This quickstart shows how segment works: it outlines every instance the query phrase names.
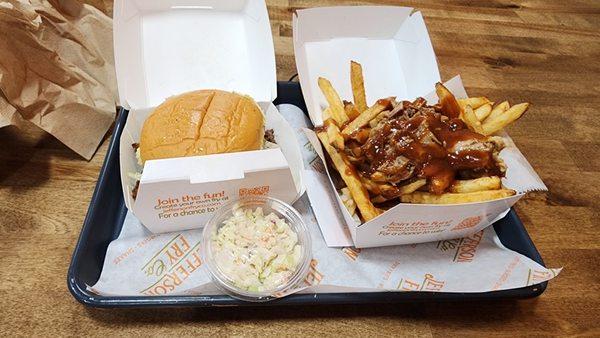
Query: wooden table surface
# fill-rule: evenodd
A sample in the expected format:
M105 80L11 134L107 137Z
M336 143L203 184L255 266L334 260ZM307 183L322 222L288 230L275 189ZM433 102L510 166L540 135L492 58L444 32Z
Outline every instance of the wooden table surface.
M134 334L145 335L244 335L347 334L353 332L361 336L402 334L407 335L526 335L579 334L599 336L600 299L599 268L600 169L600 1L531 0L527 1L388 1L362 2L414 6L423 12L436 51L443 79L461 73L469 92L497 99L510 98L513 102L528 101L533 104L529 112L508 131L550 189L550 193L534 193L523 198L515 207L548 266L565 268L561 275L550 283L545 293L537 299L475 303L416 304L236 309L97 310L84 307L72 298L66 287L67 270L108 144L104 142L91 162L84 161L49 135L31 128L20 131L12 127L0 129L0 320L0 334L47 335L78 335L86 333L98 335ZM279 79L285 80L295 73L290 20L294 9L315 6L361 3L356 1L268 0L276 49ZM108 0L89 1L110 14L112 4Z

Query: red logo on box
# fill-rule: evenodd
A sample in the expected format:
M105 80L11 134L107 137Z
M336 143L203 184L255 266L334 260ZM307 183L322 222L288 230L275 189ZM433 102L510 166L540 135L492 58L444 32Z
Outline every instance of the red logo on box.
M482 216L473 216L475 217L470 217L466 218L460 222L459 223L458 225L453 228L452 227L452 231L465 229L474 227L478 225L482 219Z
M258 187L246 188L240 188L239 191L239 195L240 197L251 196L264 196L268 195L270 188L270 186L256 186Z

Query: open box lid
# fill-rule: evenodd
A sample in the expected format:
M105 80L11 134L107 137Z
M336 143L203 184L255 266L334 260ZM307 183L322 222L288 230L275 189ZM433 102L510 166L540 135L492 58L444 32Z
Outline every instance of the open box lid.
M293 19L293 35L296 60L299 78L312 122L316 125L322 125L321 109L328 105L320 91L317 79L321 77L328 78L343 99L352 100L350 80L350 61L354 60L362 64L364 74L365 88L368 104L372 104L378 99L395 95L399 99L412 99L429 93L440 77L434 51L423 19L420 12L413 12L413 8L388 6L354 6L350 7L326 7L298 10Z
M266 3L262 0L116 0L114 4L114 31L115 63L119 95L122 106L139 109L157 106L170 96L197 89L220 89L249 95L259 102L272 102L276 97L276 69L273 43Z

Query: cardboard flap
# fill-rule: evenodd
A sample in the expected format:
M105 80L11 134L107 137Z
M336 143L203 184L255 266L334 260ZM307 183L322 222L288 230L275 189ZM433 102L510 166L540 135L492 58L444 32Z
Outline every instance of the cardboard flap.
M317 83L318 77L324 77L330 80L343 99L352 100L350 80L350 60L362 63L368 104L372 104L379 98L393 96L403 99L410 99L428 93L440 77L434 52L422 17L419 12L411 13L413 8L384 6L380 7L366 6L317 8L297 11L293 19L294 47L299 78L312 122L316 125L322 124L321 112L327 102L321 93Z
M257 101L271 102L276 96L276 74L274 50L269 19L265 3L261 0L232 0L228 1L206 0L116 0L114 6L114 28L115 62L119 94L123 104L129 108L144 108L156 106L170 96L197 89L219 89L238 92L249 95Z
M287 161L279 148L262 150L188 157L174 158L162 160L152 160L145 163L144 169L141 180L142 184L149 183L155 181L187 179L192 184L214 182L244 178L245 173L261 170L274 170L288 167Z
M323 165L323 171L319 172L313 168L305 170L305 179L307 183L307 194L314 213L322 232L324 239L329 247L353 246L354 244L352 240L353 234L359 225L352 217L348 211L343 205L341 198L335 189L326 162L323 148L316 134L311 129L305 129L304 132L313 149Z
M297 11L295 23L294 32L294 38L300 41L320 41L341 38L353 38L357 37L379 39L393 38L414 9L407 7L385 6L349 6L347 7L326 7L310 8ZM308 23L318 23L318 25L306 24Z

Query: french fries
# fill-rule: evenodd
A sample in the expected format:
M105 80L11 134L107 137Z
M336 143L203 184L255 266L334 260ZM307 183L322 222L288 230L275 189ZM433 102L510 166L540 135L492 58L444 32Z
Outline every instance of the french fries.
M323 112L324 126L317 130L318 137L346 185L340 192L343 203L352 215L359 214L362 221L369 221L383 212L378 206L386 209L395 202L429 204L453 204L486 201L508 197L517 194L514 190L503 188L501 178L506 167L497 155L504 146L504 142L498 142L499 136L490 136L520 117L528 109L528 103L517 104L511 107L506 100L497 105L485 97L458 99L440 82L435 87L439 100L438 105L430 106L421 97L412 102L398 102L392 97L379 100L369 107L366 102L362 65L352 60L350 67L350 76L354 102L342 101L330 82L323 78L319 78L319 86L329 105ZM455 156L462 151L468 151L460 157L455 157L452 161L471 161L472 168L446 159L449 155ZM435 155L436 164L422 162L424 152ZM465 124L454 124L452 118L460 118ZM456 179L460 177L473 177L474 172L476 179ZM441 134L435 134L440 130L450 130ZM490 150L485 156L476 154ZM477 162L492 163L492 167ZM376 159L382 153L387 157ZM472 132L465 133L467 126ZM475 168L482 171L467 171ZM386 152L389 147L393 152Z
M488 100L486 97L473 97L471 98L463 99L459 99L458 102L461 108L463 109L468 105L470 105L473 109L477 109L482 106L486 104L494 104Z
M489 115L486 117L489 119L494 119L496 118L510 108L508 101L504 101L493 108Z
M364 112L368 106L366 100L366 96L364 86L364 81L362 67L360 64L354 61L351 61L351 71L350 71L353 96L356 107L360 113Z
M470 129L481 134L483 132L483 128L481 123L470 105L467 105L463 111L461 116L464 122L468 125Z
M528 108L529 104L525 103L518 104L512 107L505 101L493 108L493 103L483 96L476 98L472 98L459 100L461 110L460 118L468 125L471 130L486 136L491 135L502 129L516 120L523 115ZM477 106L479 107L472 111Z
M485 104L477 108L473 108L476 116L479 121L483 121L485 118L489 116L492 111L492 104L490 103L486 104Z
M389 184L382 183L378 183L366 178L361 176L361 181L370 193L375 196L372 200L373 203L383 203L388 201L399 197L403 195L410 194L416 191L427 184L427 180L423 179L419 179L413 182L403 186L397 187L393 186Z
M346 113L346 116L350 119L348 120L353 120L357 118L360 114L359 110L357 108L354 103L344 101L344 109Z
M323 113L324 125L326 127L326 131L332 146L339 150L344 150L344 139L340 133L339 128L336 123L331 117L331 108L326 108Z
M410 194L416 191L427 184L427 180L423 179L420 179L408 184L400 187L400 195L403 195Z
M439 100L441 106L443 111L447 112L447 116L452 118L455 117L459 117L461 114L461 108L458 102L455 97L444 85L440 83L436 83L435 87Z
M340 193L340 197L344 205L347 209L352 217L356 214L356 204L352 197L350 193L350 190L346 187L341 189Z
M491 176L489 177L483 177L475 179L469 180L457 180L450 186L449 191L455 193L467 193L480 191L491 190L496 190L501 189L501 179L497 176Z
M380 212L370 201L368 192L362 184L356 172L345 159L343 154L337 151L331 144L326 133L322 132L317 134L333 163L346 185L359 210L363 220L368 221L378 216Z
M490 135L502 129L514 121L521 117L528 108L529 104L527 103L522 103L513 106L504 112L498 115L493 118L489 118L485 120L482 126L483 130L482 135Z
M348 117L345 113L343 103L338 94L331 84L329 80L322 78L318 78L318 84L328 103L331 110L331 115L334 120L339 124L337 125L342 125L348 121Z
M369 108L352 121L342 130L342 134L348 136L360 128L365 126L374 118L389 107L390 103L389 99L378 100L373 106Z
M430 204L458 204L493 200L512 196L516 194L515 190L505 189L500 189L498 190L488 190L464 193L446 193L439 195L419 191L409 194L401 196L401 201L405 203Z
M339 150L343 150L344 148L344 140L339 131L339 128L334 124L328 124L327 127L327 134L331 143L332 146Z
M377 116L371 120L368 125L372 128L373 128L382 120L391 112L389 111L384 111L380 113Z

